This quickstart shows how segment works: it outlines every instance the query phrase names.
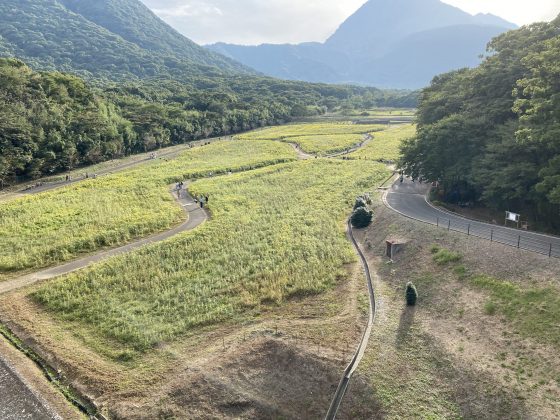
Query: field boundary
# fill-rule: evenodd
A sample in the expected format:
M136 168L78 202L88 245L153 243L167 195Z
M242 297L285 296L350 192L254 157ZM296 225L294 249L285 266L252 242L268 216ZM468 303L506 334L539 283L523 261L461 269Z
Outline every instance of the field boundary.
M324 420L333 420L335 419L348 387L351 378L362 359L368 344L376 314L376 296L371 276L369 265L354 235L350 218L347 224L347 234L351 241L360 259L365 272L365 276L368 289L369 299L369 314L366 328L361 338L359 345L350 362L344 371L341 379Z

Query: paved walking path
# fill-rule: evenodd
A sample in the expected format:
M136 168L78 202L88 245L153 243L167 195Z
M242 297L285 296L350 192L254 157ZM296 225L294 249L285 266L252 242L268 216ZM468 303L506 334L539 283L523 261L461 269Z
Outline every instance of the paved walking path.
M156 151L158 160L175 157L189 149L197 146L201 147L217 141L222 141L232 138L230 137L226 137L222 138L215 138L186 143L182 147L166 152L165 149L160 149L160 151ZM84 176L72 178L70 181L47 182L37 186L20 190L15 194L36 194L76 183L88 179ZM146 157L146 158L134 161L127 162L111 167L94 172L98 176L108 175L114 173L155 160L150 157ZM88 172L90 175L90 180L93 173L84 168L84 173Z
M442 228L456 231L522 249L553 257L560 258L560 237L553 236L509 228L473 220L436 208L426 201L426 195L429 189L429 185L421 184L406 179L402 184L398 181L394 183L385 196L384 201L387 206L397 212L407 217Z
M113 256L120 255L141 247L145 245L163 241L180 233L191 230L202 224L208 217L207 212L194 202L194 199L188 194L186 190L182 190L182 198L177 200L188 215L188 220L173 229L141 239L123 246L105 251L76 260L57 266L0 283L0 294L9 292L24 287L28 286L37 282L46 280L76 271L89 265L106 259ZM174 192L174 197L176 197L176 192Z

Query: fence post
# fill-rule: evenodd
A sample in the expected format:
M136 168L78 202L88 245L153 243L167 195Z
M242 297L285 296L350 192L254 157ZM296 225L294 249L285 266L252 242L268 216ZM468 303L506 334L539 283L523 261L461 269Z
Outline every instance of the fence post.
M469 237L470 235L470 229L471 225L469 223L468 228L468 233L467 231Z
M449 218L448 225L448 232L450 229L451 220Z
M517 247L519 250L520 246L521 236L519 235L518 239L518 243Z
M493 229L491 229L491 239L490 237L492 243L493 241Z
M437 227L439 227L439 217L437 217Z
M549 258L553 257L552 256L552 243L550 243L549 254Z

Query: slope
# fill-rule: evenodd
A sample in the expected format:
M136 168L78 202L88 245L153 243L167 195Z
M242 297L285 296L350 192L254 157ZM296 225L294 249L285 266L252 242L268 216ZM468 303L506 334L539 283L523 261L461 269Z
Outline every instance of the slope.
M439 0L370 0L361 7L356 13L349 17L325 43L328 47L337 49L377 55L387 52L397 42L412 34L438 28L448 26L474 24L484 24L492 19L493 15L485 15L473 16L453 6L443 3ZM503 28L513 28L516 26L504 21Z
M176 31L156 16L142 3L136 0L98 0L94 2L86 0L58 0L67 8L128 41L135 44L144 49L159 53L165 52L167 54L199 63L237 71L241 70L241 65L217 54L212 53L193 42Z
M37 69L58 70L73 72L89 78L98 77L115 80L156 76L180 78L214 72L227 74L250 73L241 66L216 54L206 52L200 47L186 39L181 43L180 34L173 38L173 31L134 0L118 2L107 0L91 4L85 0L71 0L65 1L75 12L57 0L5 0L0 3L0 36L4 45L4 55L20 57ZM162 40L149 44L149 37ZM120 26L121 30L116 33L110 31ZM173 54L173 47L182 52ZM207 66L220 66L213 69Z

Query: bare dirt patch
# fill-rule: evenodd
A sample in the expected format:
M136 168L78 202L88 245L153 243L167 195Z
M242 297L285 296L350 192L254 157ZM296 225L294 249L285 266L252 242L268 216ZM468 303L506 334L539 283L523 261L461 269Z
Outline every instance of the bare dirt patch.
M560 277L560 261L452 232L442 230L404 218L381 206L377 209L375 224L362 234L361 240L371 259L377 261L381 281L377 286L382 296L376 325L364 363L359 370L375 391L375 396L388 417L487 418L555 418L560 410L560 394L559 390L560 364L554 357L558 348L518 329L518 323L498 311L494 313L487 308L489 291L475 287L471 279L478 275L491 276L522 288L551 288L558 291L557 281ZM410 238L403 254L392 263L382 256L385 250L385 238L392 236ZM435 244L461 256L462 260L439 265L434 260L431 248ZM420 292L417 308L406 308L404 301L404 288L407 281L413 281Z
M164 343L138 359L117 361L99 350L104 344L71 325L57 322L39 306L27 297L33 288L0 296L0 320L40 354L54 367L61 370L67 381L96 403L102 413L115 418L322 418L326 412L341 375L361 337L367 306L365 282L360 265L348 265L348 277L341 280L336 288L320 295L296 297L282 305L262 305L246 316L223 325L202 328L173 343ZM357 376L355 380L356 390L347 396L340 418L369 418L377 416L379 407L367 382Z

